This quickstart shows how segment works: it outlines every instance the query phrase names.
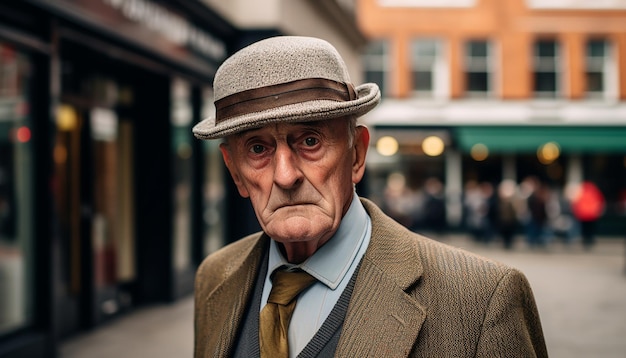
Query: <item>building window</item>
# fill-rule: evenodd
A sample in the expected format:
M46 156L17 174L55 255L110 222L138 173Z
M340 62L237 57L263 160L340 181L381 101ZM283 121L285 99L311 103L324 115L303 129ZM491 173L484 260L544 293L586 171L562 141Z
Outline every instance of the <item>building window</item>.
M534 45L534 93L536 98L555 98L559 90L558 86L559 76L559 52L558 43L554 40L549 40L545 39L536 41Z
M586 45L585 77L586 83L586 96L589 98L602 98L610 96L611 90L610 82L612 69L609 43L603 39L590 39Z
M466 93L468 97L487 97L492 91L492 50L489 42L482 40L472 40L465 43L465 57L464 61L465 69Z
M443 54L441 41L434 39L418 39L411 42L411 70L412 88L416 95L420 97L433 98L442 98L447 96L447 81L445 61Z
M379 87L383 96L386 95L386 81L388 80L389 68L389 46L387 40L377 40L369 43L363 57L363 66L365 73L365 81L371 83L376 83Z

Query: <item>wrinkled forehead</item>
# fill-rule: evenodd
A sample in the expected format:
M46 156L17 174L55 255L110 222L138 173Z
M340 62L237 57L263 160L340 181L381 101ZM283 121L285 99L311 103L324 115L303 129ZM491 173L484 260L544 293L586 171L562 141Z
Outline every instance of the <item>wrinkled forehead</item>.
M346 131L340 128L347 128L348 118L346 117L336 118L316 121L312 121L291 123L287 122L271 123L263 126L242 131L231 135L224 139L228 142L244 138L263 135L284 136L294 135L308 129L323 132L329 132L338 135L342 135L346 134Z

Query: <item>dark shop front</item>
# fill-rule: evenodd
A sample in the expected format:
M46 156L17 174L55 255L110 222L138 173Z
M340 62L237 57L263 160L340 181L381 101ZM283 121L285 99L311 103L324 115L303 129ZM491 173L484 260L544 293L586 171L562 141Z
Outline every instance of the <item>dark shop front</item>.
M223 166L216 143L194 140L190 128L213 111L211 84L215 70L229 52L236 30L199 1L113 0L8 1L0 3L0 357L55 357L59 341L144 305L157 302L171 302L192 292L194 271L203 256L224 244L228 191Z

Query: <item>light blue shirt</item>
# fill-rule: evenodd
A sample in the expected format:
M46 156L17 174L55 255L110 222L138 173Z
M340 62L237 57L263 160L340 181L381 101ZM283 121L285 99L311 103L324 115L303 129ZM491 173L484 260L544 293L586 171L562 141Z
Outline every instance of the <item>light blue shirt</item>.
M337 231L334 236L309 258L300 265L289 264L282 254L276 242L272 240L270 244L268 270L264 285L261 303L261 310L266 303L272 286L270 276L273 271L282 266L286 266L290 268L300 268L315 277L318 281L300 295L289 327L289 345L290 357L295 357L308 343L324 322L337 302L356 269L368 246L371 234L371 220L355 192L352 202Z

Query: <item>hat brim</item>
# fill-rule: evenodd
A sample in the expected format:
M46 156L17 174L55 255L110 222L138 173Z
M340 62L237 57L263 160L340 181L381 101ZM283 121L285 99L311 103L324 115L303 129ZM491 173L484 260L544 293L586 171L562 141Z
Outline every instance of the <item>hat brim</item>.
M355 88L357 96L355 100L342 102L327 100L316 100L283 106L230 118L216 125L214 116L204 119L193 127L193 134L200 139L218 139L246 130L258 128L270 123L287 122L293 123L322 120L346 116L353 116L360 117L374 108L380 102L380 92L378 86L372 83L365 83Z

